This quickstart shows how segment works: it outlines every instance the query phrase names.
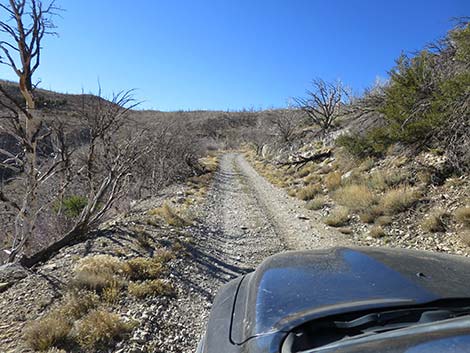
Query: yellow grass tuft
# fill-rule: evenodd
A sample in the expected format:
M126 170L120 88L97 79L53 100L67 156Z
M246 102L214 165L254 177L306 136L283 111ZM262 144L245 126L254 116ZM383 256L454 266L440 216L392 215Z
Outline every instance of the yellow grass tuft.
M401 186L402 187L395 188L388 191L384 194L380 201L380 208L385 215L393 215L404 211L411 207L419 198L419 195L417 191L413 189L407 187Z
M302 200L307 201L312 199L317 195L322 192L322 187L318 184L313 184L315 185L310 185L305 187L301 189L297 192L297 197Z
M339 204L347 207L354 211L364 210L372 207L377 200L377 196L367 186L363 185L355 184L351 184L340 188L334 193L333 197Z
M346 225L349 221L349 209L346 207L339 207L335 209L325 218L324 219L324 223L330 226L335 227L340 227Z

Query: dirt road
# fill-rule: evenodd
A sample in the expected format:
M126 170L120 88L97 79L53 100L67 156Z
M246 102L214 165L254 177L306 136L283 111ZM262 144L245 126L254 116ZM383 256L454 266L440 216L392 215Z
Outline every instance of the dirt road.
M180 299L177 310L180 314L174 319L183 327L192 326L194 335L186 342L191 348L183 351L193 351L205 326L213 298L219 287L231 279L250 271L268 256L286 250L301 250L334 246L347 244L345 236L325 227L314 213L306 210L301 201L289 197L284 191L273 186L256 172L241 154L229 153L221 157L219 169L204 204L200 210L201 224L193 230L195 264L189 270L196 279L188 297Z

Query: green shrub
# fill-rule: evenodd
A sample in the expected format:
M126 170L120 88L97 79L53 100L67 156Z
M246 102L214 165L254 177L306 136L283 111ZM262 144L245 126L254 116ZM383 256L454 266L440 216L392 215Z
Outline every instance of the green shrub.
M73 195L64 198L54 203L53 208L54 212L58 213L62 210L66 216L70 218L75 218L79 216L84 208L88 205L88 200L86 197L78 195Z
M362 135L356 134L346 135L342 135L337 138L335 142L337 146L343 147L347 152L354 156L359 158L374 157L379 157L383 155L387 149L394 141L389 137L388 132L385 128L375 128Z

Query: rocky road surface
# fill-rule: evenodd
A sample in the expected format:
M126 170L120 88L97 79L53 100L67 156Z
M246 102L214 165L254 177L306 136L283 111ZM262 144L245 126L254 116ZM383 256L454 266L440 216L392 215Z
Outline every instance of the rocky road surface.
M178 318L193 328L194 339L188 339L187 352L194 351L200 336L204 330L213 297L219 287L231 279L252 270L268 256L285 250L302 250L348 244L346 236L326 227L317 219L318 215L305 209L301 202L289 197L284 191L273 186L256 172L240 153L228 153L221 157L219 168L205 202L200 211L201 225L192 231L199 234L193 234L196 265L190 270L197 276L200 287L206 288L206 292L212 294L203 298L197 294L187 300L179 302L178 312L185 313Z

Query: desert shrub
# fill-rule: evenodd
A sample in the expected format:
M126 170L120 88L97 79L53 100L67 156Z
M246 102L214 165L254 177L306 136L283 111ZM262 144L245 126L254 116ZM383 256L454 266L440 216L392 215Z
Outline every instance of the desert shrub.
M63 318L67 318L69 320L77 320L83 316L91 310L95 308L99 305L99 297L95 294L88 291L76 291L69 293L65 296L63 301L60 306L56 309L57 313Z
M376 222L376 220L382 215L382 211L379 206L374 206L369 208L361 210L358 215L361 221L361 222L370 224Z
M369 235L374 238L381 238L385 236L386 236L386 234L384 230L381 226L375 226L371 228L369 232Z
M154 259L144 258L140 257L126 261L126 267L125 271L127 275L131 280L152 279L158 278L162 273L164 269L163 263Z
M116 341L120 340L127 336L133 329L133 325L122 321L119 315L102 310L93 310L84 317L77 323L74 335L75 341L83 348L89 350L97 350L106 348Z
M440 210L435 210L428 215L421 223L421 226L424 231L429 232L441 232L445 231L446 227L445 222L445 218L448 214L444 211L439 209Z
M45 317L32 322L26 326L24 333L24 339L26 344L31 348L37 351L45 351L55 346L59 346L65 343L72 327L71 322L55 312L49 314Z
M375 164L375 160L372 158L368 157L362 161L358 168L359 171L362 172L366 172L373 168Z
M101 295L102 300L103 300L108 303L113 304L117 303L121 295L122 291L122 290L121 286L111 286L103 289Z
M153 256L153 260L160 263L165 263L176 258L175 254L173 251L162 249L157 249L154 254Z
M155 208L148 213L151 215L157 216L171 226L178 227L183 227L191 225L189 221L181 217L168 203L164 203L161 207Z
M333 198L341 205L346 206L350 209L355 211L364 210L372 207L372 205L376 202L377 198L376 196L367 186L363 185L351 184L340 188L333 194Z
M393 215L404 211L410 207L419 199L419 195L417 191L413 189L406 187L401 187L395 188L388 191L381 198L379 206L382 212L386 215Z
M293 188L292 188L288 190L287 194L292 197L295 197L297 194L297 189Z
M308 202L307 201L306 207L307 209L312 210L318 210L323 208L327 203L325 196L321 195L319 195L317 196Z
M387 149L393 142L388 135L387 131L383 128L374 128L362 135L356 134L345 134L338 137L335 142L337 146L343 147L350 154L358 158L375 157L379 157L384 155Z
M470 230L463 230L463 231L459 233L459 237L462 243L467 246L470 247Z
M339 207L335 209L331 211L331 212L328 216L323 219L324 223L330 226L335 227L339 227L343 226L347 224L349 220L349 209L346 207Z
M138 298L144 298L150 296L162 295L166 296L170 296L174 294L174 289L172 285L160 279L150 280L140 283L130 282L128 289L130 294Z
M326 187L329 191L332 191L336 189L341 185L342 175L340 172L332 172L325 176L324 181L324 183Z
M470 227L470 206L465 206L457 209L454 214L457 221L462 224L466 227Z
M318 184L313 184L315 185L310 185L298 190L297 195L298 198L302 200L307 201L312 199L317 195L322 192L321 186Z
M310 184L312 183L319 182L321 178L320 177L319 175L312 173L308 175L303 179L306 184Z
M72 281L73 287L88 289L100 292L105 288L110 287L120 287L123 283L123 278L126 269L124 263L117 258L109 255L96 255L87 257L81 260L74 269L75 275Z
M309 168L310 167L302 167L301 169L297 171L296 175L300 178L302 178L308 176L311 172Z
M88 200L86 197L78 195L73 195L64 198L58 201L53 204L53 208L54 212L58 213L62 210L66 216L70 218L75 218L79 216L84 208L88 205Z
M381 216L376 219L375 224L379 226L384 226L389 225L393 222L393 218L389 216Z

